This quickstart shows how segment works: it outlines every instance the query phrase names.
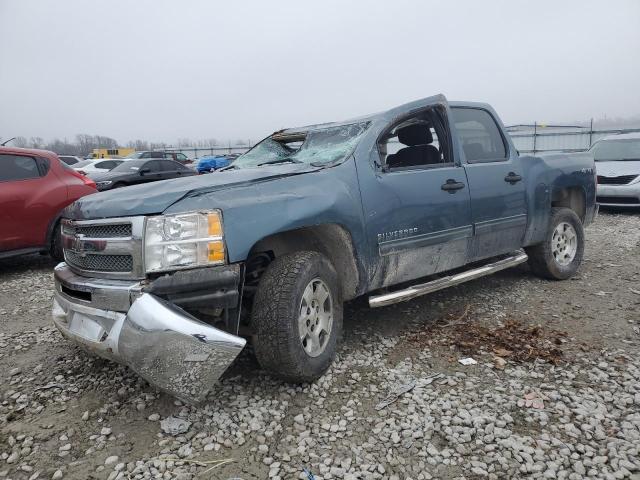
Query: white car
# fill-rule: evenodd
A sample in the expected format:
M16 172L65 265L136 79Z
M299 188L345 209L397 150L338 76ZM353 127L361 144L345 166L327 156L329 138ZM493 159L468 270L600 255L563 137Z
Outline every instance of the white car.
M596 142L590 150L594 157L596 163L597 179L597 202L604 206L640 208L640 133L631 133L608 136Z
M107 158L101 159L85 160L81 162L74 164L72 167L74 170L84 175L91 176L92 173L102 173L107 172L111 170L125 161L126 160L120 159L116 159Z

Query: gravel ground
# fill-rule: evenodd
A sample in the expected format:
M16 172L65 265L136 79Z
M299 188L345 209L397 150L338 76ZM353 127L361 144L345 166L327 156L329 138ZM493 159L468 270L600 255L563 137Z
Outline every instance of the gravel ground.
M126 368L94 357L65 342L51 326L49 315L52 294L51 261L39 256L0 261L0 479L107 479L306 478L305 467L317 478L465 479L540 478L640 478L640 215L604 213L588 231L586 259L577 277L564 283L538 280L523 266L403 304L371 311L362 299L346 306L344 342L333 368L315 384L303 386L283 384L262 372L249 354L242 354L204 406L187 406L155 390ZM184 430L174 435L162 432L167 419ZM471 356L478 364L463 366L457 361ZM234 459L222 466L213 461Z

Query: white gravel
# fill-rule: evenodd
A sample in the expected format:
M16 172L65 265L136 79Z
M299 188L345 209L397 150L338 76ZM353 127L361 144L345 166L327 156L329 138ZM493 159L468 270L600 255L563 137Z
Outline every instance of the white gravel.
M197 479L218 460L235 459L208 472L216 478L271 479L306 478L303 469L311 471L317 479L452 479L557 478L640 479L640 323L640 296L628 289L640 287L640 217L604 215L589 232L587 259L578 279L560 283L543 282L530 276L524 268L395 307L373 311L356 303L348 307L345 316L345 342L333 367L314 385L286 385L262 372L249 354L241 356L203 406L189 406L158 392L125 368L94 357L64 342L49 323L47 306L51 298L50 264L37 258L32 268L23 269L17 261L0 266L0 325L13 324L0 332L0 479ZM508 359L499 370L490 351L479 351L472 355L478 365L462 366L457 361L464 356L454 346L417 349L409 338L434 320L459 311L466 303L474 306L470 320L497 326L514 315L527 322L569 329L564 359L556 365L538 360L519 364ZM378 411L374 408L393 391L415 381L415 386ZM600 241L610 230L621 240L605 246ZM24 330L15 326L28 316Z

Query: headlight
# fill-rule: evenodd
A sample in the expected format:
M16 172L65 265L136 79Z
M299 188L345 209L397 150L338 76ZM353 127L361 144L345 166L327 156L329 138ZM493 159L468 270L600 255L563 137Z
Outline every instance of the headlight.
M223 237L222 218L219 210L147 217L145 232L145 266L146 272L155 272L209 265L223 264L225 260L225 250Z
M96 186L99 188L101 187L105 187L110 185L114 182L110 181L98 181L100 182L96 182Z

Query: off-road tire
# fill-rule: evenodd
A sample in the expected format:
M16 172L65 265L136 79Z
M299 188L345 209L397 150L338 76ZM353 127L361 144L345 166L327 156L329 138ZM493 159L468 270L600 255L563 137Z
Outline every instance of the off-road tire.
M58 222L54 227L51 237L51 242L49 252L51 257L56 261L60 262L64 261L64 256L62 246L61 226Z
M269 266L261 278L254 300L252 313L253 343L256 358L263 369L284 380L297 383L314 381L325 372L334 359L342 330L342 320L343 310L337 273L328 259L318 252L303 251L284 255L275 259ZM309 356L305 351L300 340L298 321L302 296L306 288L313 279L321 279L330 291L332 303L333 322L324 350L316 357Z
M536 245L524 249L529 256L528 263L534 274L543 278L554 280L564 280L570 278L575 274L583 260L584 250L584 229L581 221L574 211L568 208L552 208L550 214L549 222L544 241ZM567 265L561 265L555 260L552 250L552 241L553 233L557 226L564 222L572 226L575 231L577 238L577 249L573 260Z

